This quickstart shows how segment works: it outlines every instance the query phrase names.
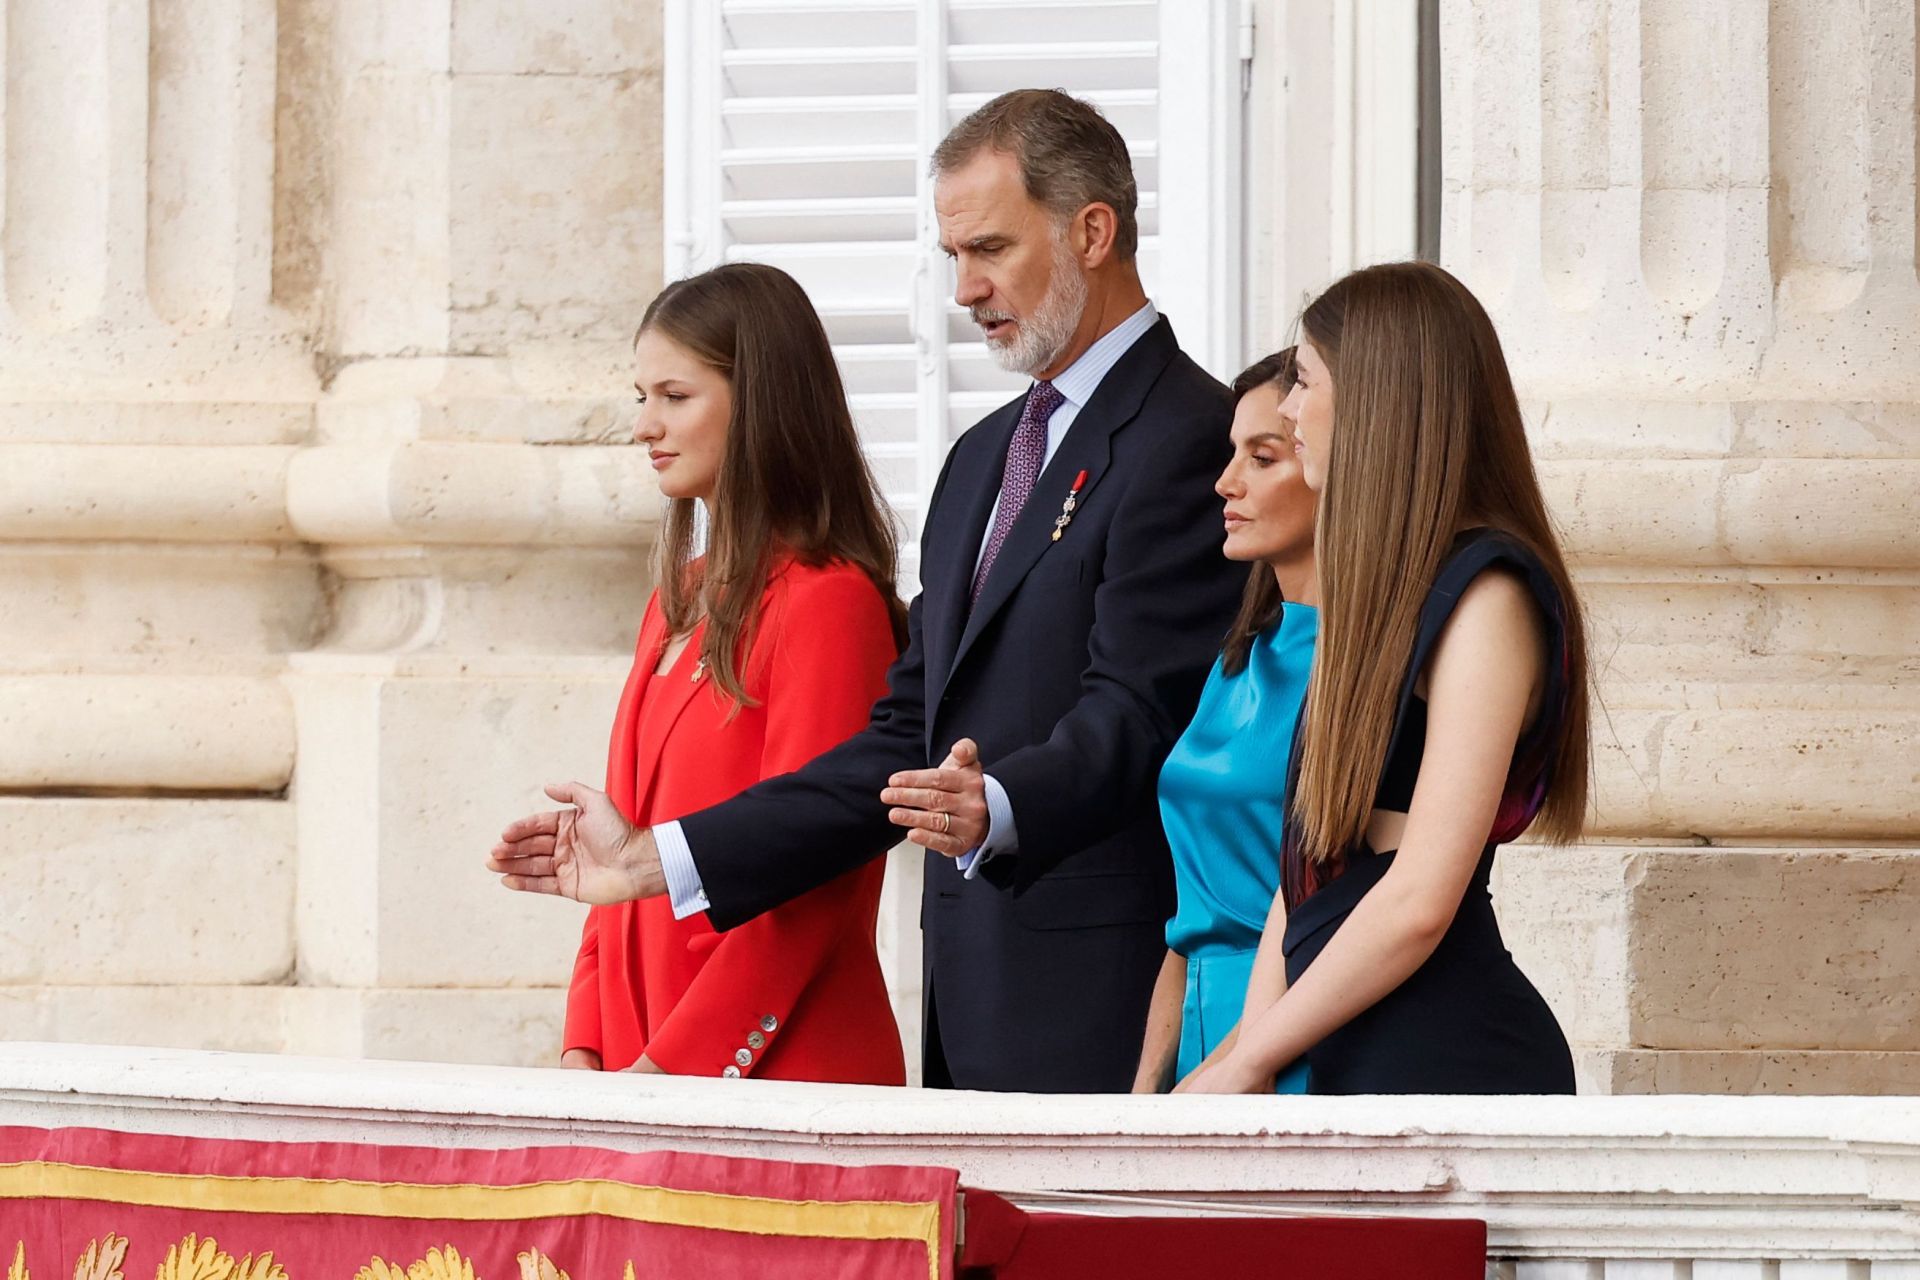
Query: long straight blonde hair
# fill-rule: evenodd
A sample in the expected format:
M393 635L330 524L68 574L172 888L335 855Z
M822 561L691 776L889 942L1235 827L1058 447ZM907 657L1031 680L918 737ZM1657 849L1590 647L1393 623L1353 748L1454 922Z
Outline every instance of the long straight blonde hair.
M1412 262L1369 267L1340 279L1306 308L1300 329L1332 373L1334 404L1330 456L1319 502L1317 553L1321 600L1318 650L1305 707L1294 812L1301 849L1315 864L1336 861L1363 840L1392 735L1399 692L1413 654L1422 606L1458 534L1482 525L1508 534L1536 554L1560 594L1568 706L1544 748L1552 772L1534 828L1550 840L1568 841L1579 833L1587 807L1589 718L1585 640L1579 605L1540 492L1511 378L1492 321L1464 284L1436 265Z

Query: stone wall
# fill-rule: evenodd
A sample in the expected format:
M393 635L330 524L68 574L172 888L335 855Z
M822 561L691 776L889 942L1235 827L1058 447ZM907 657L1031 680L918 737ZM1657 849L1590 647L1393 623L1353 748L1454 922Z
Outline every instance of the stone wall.
M14 0L4 30L4 228L0 238L0 733L0 1036L529 1062L552 1054L579 909L502 893L480 865L492 835L554 776L600 779L607 725L644 593L657 492L626 438L626 339L661 279L659 6L582 0L545 9L490 0L152 0Z
M1514 945L1581 1042L1587 1085L1608 1090L1920 1091L1920 938L1909 926L1920 900L1920 348L1920 280L1916 280L1915 8L1906 1L1740 0L1446 0L1442 7L1445 137L1444 256L1493 311L1528 408L1544 479L1580 565L1599 673L1594 843L1571 853L1531 849L1508 855L1497 892Z
M662 270L659 6L576 0L548 11L498 0L12 0L0 58L0 885L0 1036L529 1062L552 1053L579 909L503 894L478 865L493 832L561 774L594 779L641 600L657 495L626 438L625 343ZM1596 823L1579 850L1516 849L1504 859L1498 897L1515 946L1581 1043L1584 1081L1599 1090L1920 1089L1919 936L1904 926L1920 905L1920 656L1920 282L1915 271L1915 21L1911 3L1713 0L1444 0L1445 258L1489 303L1526 396L1545 478L1580 564L1600 671ZM1288 162L1272 196L1287 254L1270 292L1307 288L1328 212ZM1326 130L1315 94L1300 87L1275 145L1292 157ZM894 878L889 953L912 969L912 878ZM1319 31L1326 6L1293 6L1293 35Z

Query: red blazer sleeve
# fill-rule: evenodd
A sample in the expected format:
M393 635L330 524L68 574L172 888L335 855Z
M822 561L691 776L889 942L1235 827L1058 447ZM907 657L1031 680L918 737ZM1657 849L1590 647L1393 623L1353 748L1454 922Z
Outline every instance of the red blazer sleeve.
M722 935L704 966L646 1048L648 1059L673 1074L718 1075L729 1065L750 1076L788 1024L795 1004L850 926L864 927L868 914L861 909L862 867ZM774 602L768 635L766 724L759 778L790 772L866 727L873 703L886 692L886 673L896 654L889 615L879 591L860 571L842 567L814 570L795 564L786 577L785 599Z
M564 1026L563 1049L584 1048L603 1054L603 1045L598 981L599 961L598 908L589 911L569 990Z

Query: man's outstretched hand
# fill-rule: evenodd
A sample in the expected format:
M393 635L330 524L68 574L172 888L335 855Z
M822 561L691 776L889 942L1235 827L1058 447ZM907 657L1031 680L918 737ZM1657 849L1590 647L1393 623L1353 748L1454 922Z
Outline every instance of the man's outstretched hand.
M579 783L548 784L544 793L571 808L534 814L509 825L491 852L487 867L501 875L503 884L512 890L559 895L590 904L608 904L659 895L667 890L652 832L630 825L604 793Z

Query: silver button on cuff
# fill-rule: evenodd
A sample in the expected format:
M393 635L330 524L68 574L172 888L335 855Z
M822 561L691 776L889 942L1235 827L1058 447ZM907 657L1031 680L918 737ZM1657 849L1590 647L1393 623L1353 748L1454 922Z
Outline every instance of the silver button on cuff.
M735 1053L734 1058L735 1062L741 1067L745 1067L751 1064L753 1057L752 1052L746 1048L742 1048Z
M769 1014L763 1016L760 1020L760 1027L763 1032L770 1033L774 1032L779 1025L778 1020L774 1015Z
M756 1051L762 1048L766 1042L765 1036L760 1031L752 1031L747 1038L747 1043L748 1047Z
M721 1074L723 1078L740 1078L741 1074L740 1069L736 1066L730 1064L724 1067Z

